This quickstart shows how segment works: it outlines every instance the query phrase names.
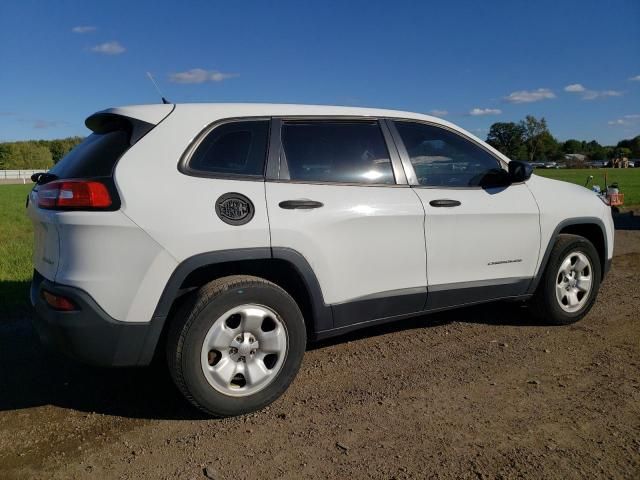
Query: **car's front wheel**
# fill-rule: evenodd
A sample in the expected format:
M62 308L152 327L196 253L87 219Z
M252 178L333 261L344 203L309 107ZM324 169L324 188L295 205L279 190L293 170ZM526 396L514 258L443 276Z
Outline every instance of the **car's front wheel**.
M190 301L186 303L172 322L167 341L167 355L170 372L177 386L190 402L208 414L219 417L240 415L262 408L277 399L286 389L297 374L306 347L306 331L302 315L296 303L288 293L273 283L257 277L245 276L230 276L213 281L201 288Z
M560 235L551 251L545 271L531 302L532 312L535 318L544 323L562 325L573 323L581 319L590 311L597 297L601 278L601 268L598 254L592 243L584 237L567 234Z

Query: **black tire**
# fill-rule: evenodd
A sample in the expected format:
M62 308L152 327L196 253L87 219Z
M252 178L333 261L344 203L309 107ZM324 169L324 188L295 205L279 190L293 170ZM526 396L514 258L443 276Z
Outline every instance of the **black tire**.
M590 311L597 297L601 279L601 264L597 251L591 242L585 238L577 235L561 234L556 241L550 254L545 271L534 295L530 302L531 312L534 319L540 323L552 325L567 325L579 321ZM572 312L564 311L556 297L556 275L564 259L572 252L580 252L587 256L591 264L592 270L592 284L591 289L588 293L589 297L579 310Z
M185 303L172 320L167 339L167 358L169 370L176 385L188 401L204 412L215 417L225 417L245 414L262 408L276 400L289 386L298 372L306 347L306 330L302 314L294 299L285 291L273 283L261 278L243 275L236 275L217 279L203 286ZM204 375L200 361L203 342L207 333L216 320L226 312L241 304L256 304L265 306L277 313L286 327L288 342L288 348L284 362L276 377L264 388L251 395L239 397L229 396L213 388Z

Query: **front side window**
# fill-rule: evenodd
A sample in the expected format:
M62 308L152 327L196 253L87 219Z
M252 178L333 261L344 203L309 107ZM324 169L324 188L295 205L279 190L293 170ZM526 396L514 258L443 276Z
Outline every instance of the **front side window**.
M201 172L206 174L223 175L240 175L259 176L263 175L267 152L269 125L269 120L255 120L253 121L242 121L227 123L214 128L198 146L189 160L188 169L196 173Z
M447 187L475 187L487 184L506 173L501 167L500 162L486 150L457 134L448 130L435 126L413 122L395 121L395 125L406 148L420 185Z
M381 131L377 121L284 121L281 134L284 158L286 159L290 179L296 181L368 184L395 184L390 157Z

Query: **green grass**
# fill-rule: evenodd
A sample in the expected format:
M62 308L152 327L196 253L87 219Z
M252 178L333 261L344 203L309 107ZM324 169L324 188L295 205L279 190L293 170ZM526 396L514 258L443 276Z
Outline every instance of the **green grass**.
M5 314L19 310L26 309L28 304L29 284L33 272L32 257L33 233L31 223L26 214L25 203L27 195L32 185L0 185L0 321Z
M640 168L626 169L614 169L608 168L606 169L536 169L535 174L545 177L569 182L581 185L584 185L586 180L589 175L594 175L593 184L599 185L602 189L605 186L604 175L607 174L607 182L610 184L614 182L618 183L620 190L625 196L625 206L640 206Z

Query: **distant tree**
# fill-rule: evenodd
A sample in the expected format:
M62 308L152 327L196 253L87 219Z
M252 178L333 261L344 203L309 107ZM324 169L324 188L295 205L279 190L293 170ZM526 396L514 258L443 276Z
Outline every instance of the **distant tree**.
M0 146L0 169L8 169L7 165L8 163L10 151L10 147L5 143L1 143Z
M622 157L630 158L632 154L632 150L630 148L626 147L617 147L613 149L612 149L610 153L610 158L624 158Z
M0 143L0 169L46 169L50 168L62 158L73 148L83 140L82 137L70 137L68 138L53 140L33 140L25 141Z
M560 143L554 138L548 130L539 134L536 140L537 157L541 160L558 160L562 158L563 154Z
M621 148L626 148L630 150L629 157L636 158L640 158L640 135L639 135L631 139L622 140L618 143L616 147Z
M522 126L513 122L498 122L491 125L487 138L487 142L492 146L511 159L517 159L521 158L523 151L524 131Z
M47 169L52 167L53 163L51 153L47 147L40 145L36 142L13 142L3 144L0 150L0 160L3 169Z
M584 153L583 150L584 142L579 141L574 139L569 139L562 144L562 149L563 153L570 154L580 153Z
M524 132L523 138L527 151L528 160L533 161L540 152L540 150L544 143L548 141L548 137L544 137L543 134L550 134L547 125L546 120L542 118L538 120L533 116L527 115L524 120L519 123Z
M608 147L604 147L594 140L586 144L586 150L584 153L592 160L602 160L607 159Z
M54 164L58 162L67 152L63 140L52 140L49 144L49 149L51 153Z

